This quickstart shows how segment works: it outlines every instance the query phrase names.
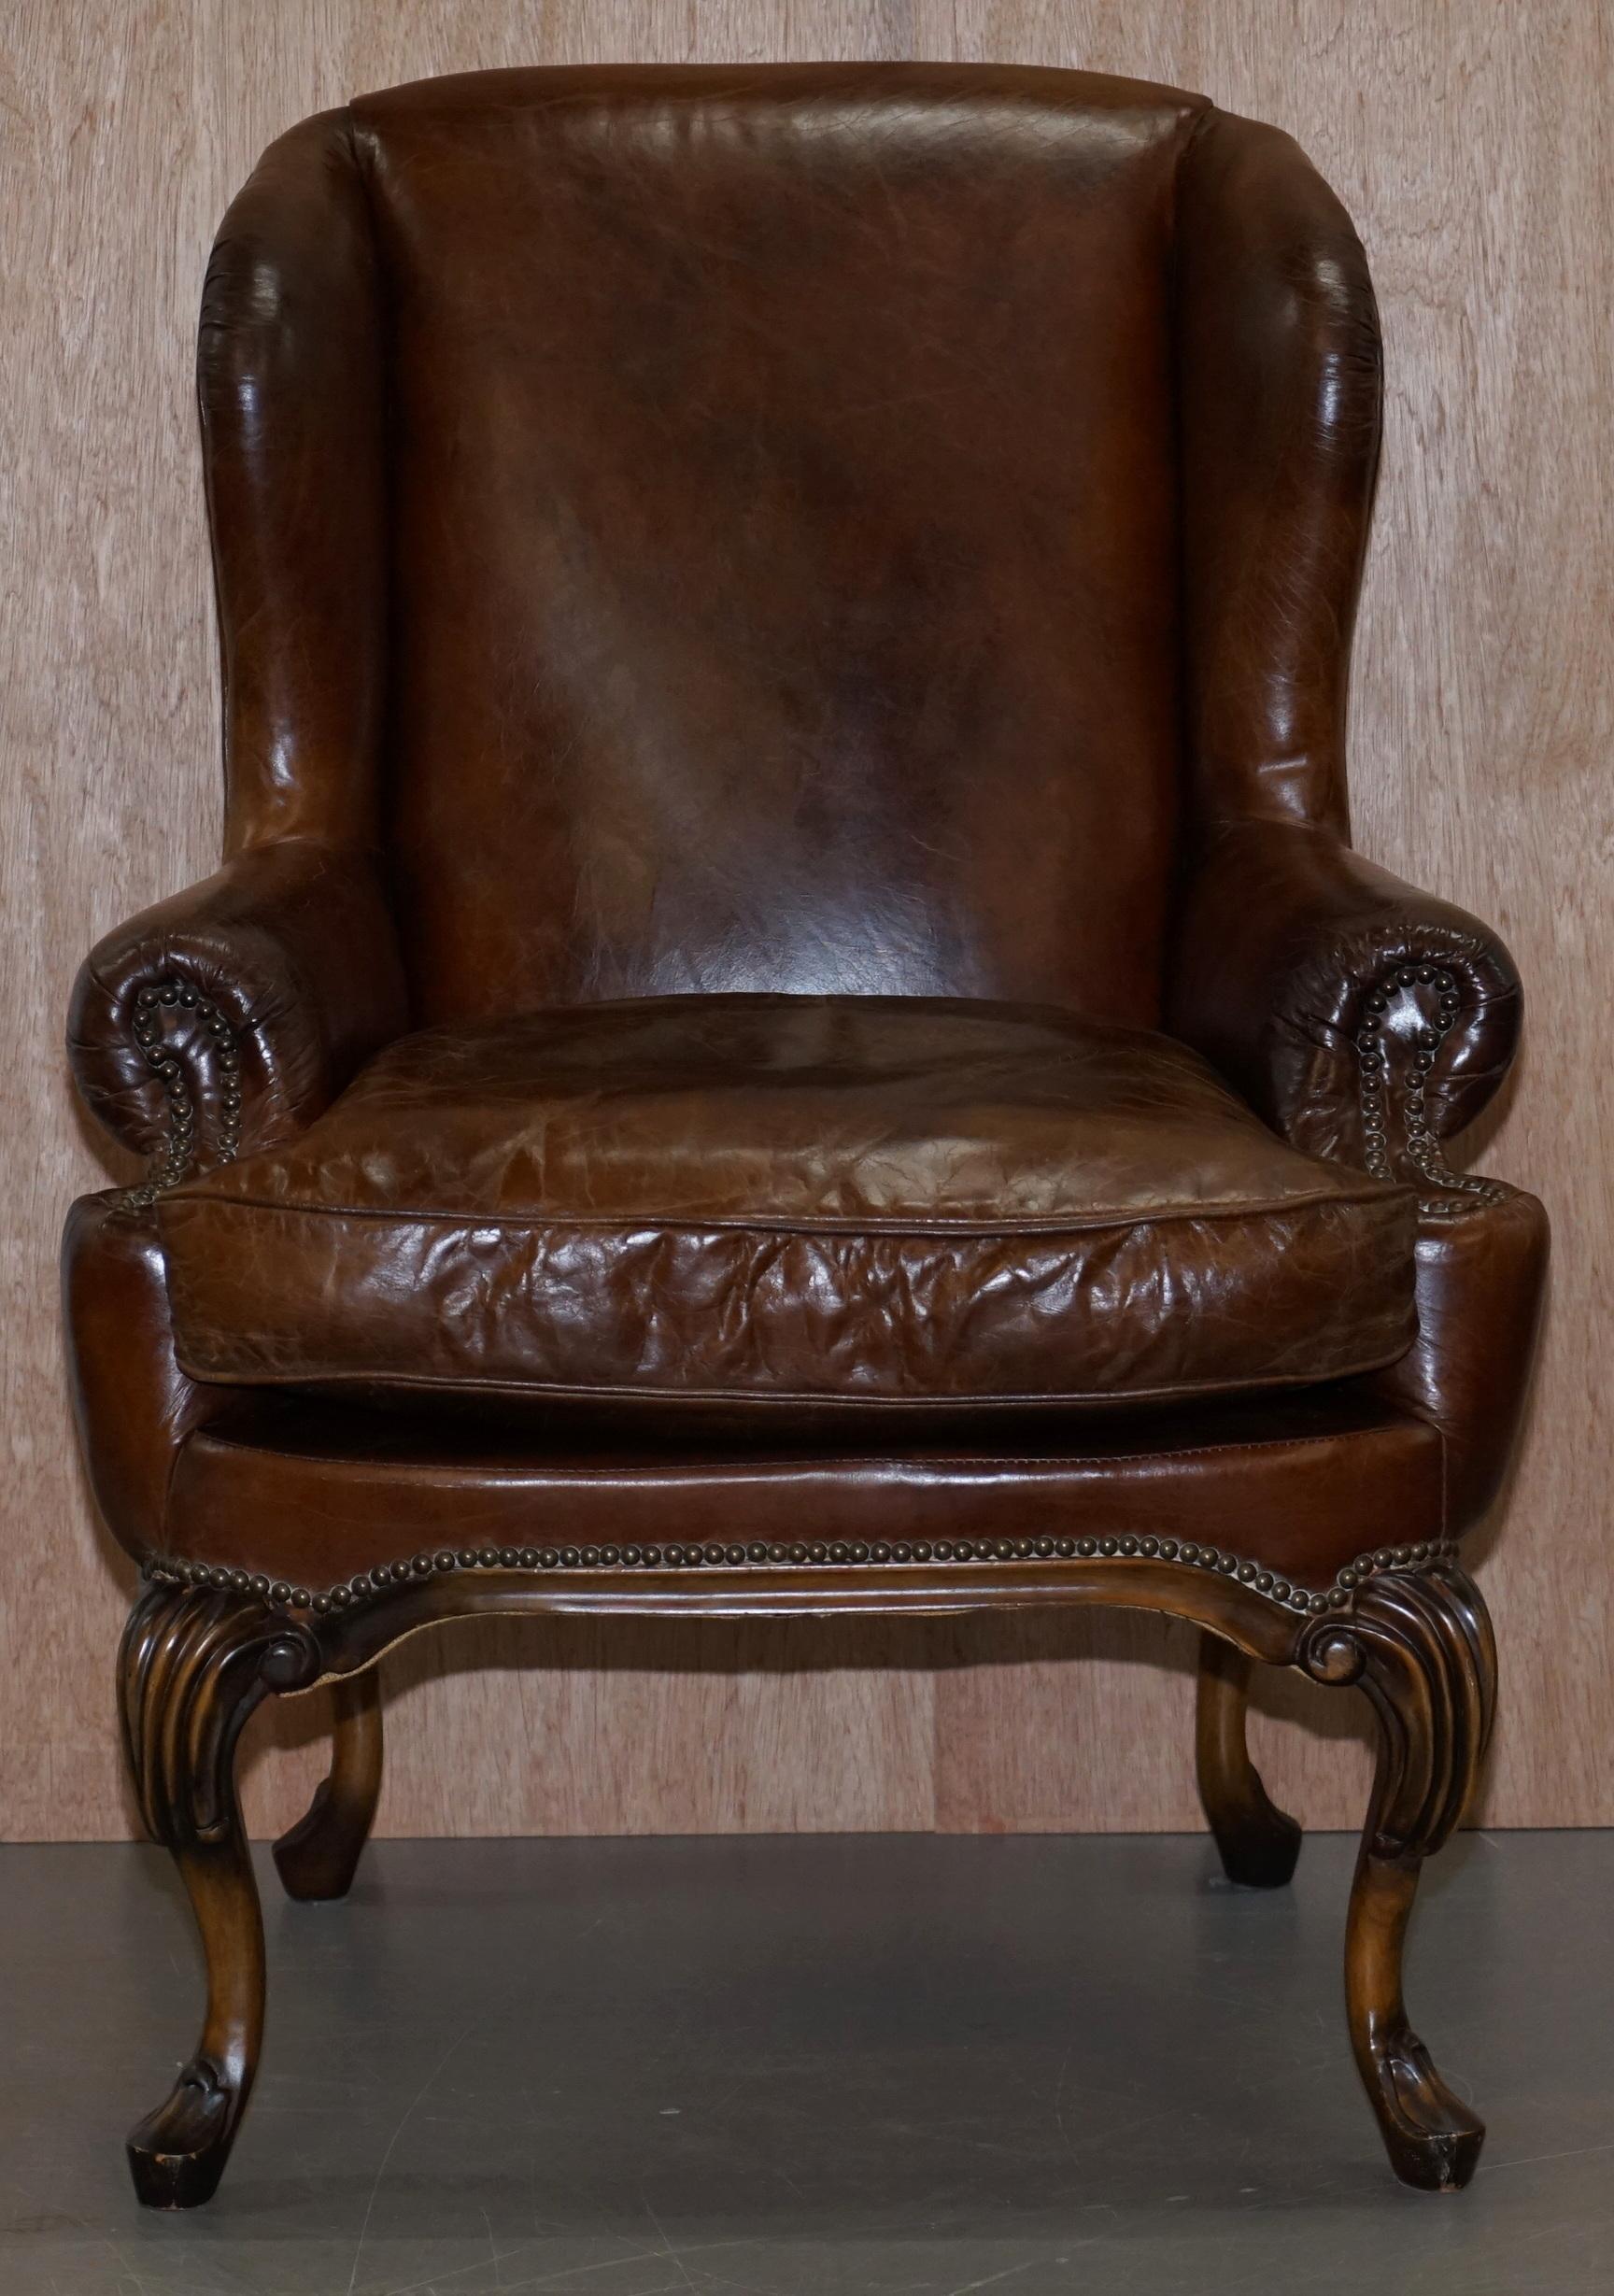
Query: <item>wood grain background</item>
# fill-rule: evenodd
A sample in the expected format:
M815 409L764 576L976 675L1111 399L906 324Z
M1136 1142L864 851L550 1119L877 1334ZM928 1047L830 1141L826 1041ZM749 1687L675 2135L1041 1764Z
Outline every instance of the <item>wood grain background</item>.
M1486 1168L1540 1191L1557 1224L1555 1297L1531 1431L1506 1517L1479 1545L1505 1651L1504 1713L1483 1819L1497 1825L1614 1822L1610 1592L1610 1073L1607 1007L1614 976L1610 445L1614 440L1614 32L1605 0L0 0L0 213L6 276L0 339L0 859L4 860L5 1479L0 1670L5 1831L16 1837L106 1837L128 1830L108 1692L129 1573L93 1521L75 1464L59 1368L53 1254L64 1202L110 1170L74 1111L58 1047L72 970L103 929L216 865L219 800L216 673L191 399L192 333L213 225L266 140L301 116L361 90L440 71L543 61L930 57L1078 64L1177 81L1294 131L1346 200L1366 237L1385 314L1390 373L1387 460L1358 656L1354 762L1358 843L1406 874L1496 919L1522 961L1531 1005L1518 1084L1482 1146ZM610 1650L582 1623L525 1634L542 1666L515 1674L513 1629L413 1646L396 1664L384 1830L407 1833L871 1828L1142 1829L1193 1826L1185 1637L1150 1621L960 1626L615 1630ZM1281 1795L1315 1826L1357 1822L1366 1771L1350 1701L1281 1684L1260 1747ZM248 1793L255 1831L284 1823L314 1779L322 1717L311 1701L262 1722Z

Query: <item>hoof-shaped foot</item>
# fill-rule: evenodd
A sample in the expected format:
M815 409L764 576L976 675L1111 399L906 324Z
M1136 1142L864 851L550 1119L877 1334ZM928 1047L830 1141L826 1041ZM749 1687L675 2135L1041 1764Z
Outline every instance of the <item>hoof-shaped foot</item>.
M329 1781L321 1781L304 1818L273 1844L272 1855L287 1895L302 1902L336 1900L348 1893L365 1837L363 1830L354 1831L344 1809L333 1805Z
M1217 1833L1217 1844L1227 1883L1237 1888L1267 1891L1285 1887L1294 1878L1303 1840L1303 1827L1267 1799L1258 1779L1254 1780L1259 1801L1247 1804L1237 1823L1225 1823Z
M161 2210L180 2210L199 2206L213 2198L231 2152L244 2101L211 2062L197 2059L184 2068L169 2098L132 2132L126 2147L136 2196L142 2205Z
M1440 2077L1421 2040L1405 2029L1389 2039L1377 2056L1376 2080L1369 2086L1389 2159L1396 2176L1410 2187L1430 2191L1458 2190L1466 2186L1475 2173L1484 2140L1485 2126L1457 2099Z

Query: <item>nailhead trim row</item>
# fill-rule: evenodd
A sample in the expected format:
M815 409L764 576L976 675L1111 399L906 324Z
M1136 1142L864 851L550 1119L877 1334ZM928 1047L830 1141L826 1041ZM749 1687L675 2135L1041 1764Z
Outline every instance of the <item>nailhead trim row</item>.
M191 1171L197 1155L197 1117L195 1095L179 1055L166 1042L163 1024L164 1012L173 1008L194 1013L200 1030L214 1040L214 1058L219 1073L220 1115L214 1155L219 1164L232 1162L238 1151L241 1117L240 1057L236 1031L221 1007L176 976L141 988L136 995L133 1032L147 1062L163 1087L168 1101L168 1133L144 1182L126 1193L125 1203L135 1208L149 1205L160 1191L176 1184Z
M1013 1562L1104 1558L1156 1560L1184 1565L1238 1580L1282 1608L1315 1614L1346 1608L1353 1589L1377 1574L1451 1561L1459 1552L1455 1540L1429 1540L1364 1553L1339 1571L1326 1591L1310 1591L1253 1562L1202 1543L1129 1535L919 1541L898 1547L885 1542L770 1542L439 1550L383 1565L319 1593L239 1568L165 1558L147 1558L142 1575L163 1583L249 1593L273 1605L326 1616L379 1599L397 1587L444 1575L487 1569L538 1571L671 1569Z
M1386 1020L1395 991L1430 987L1436 992L1437 1014L1416 1036L1409 1078L1399 1095L1407 1158L1419 1177L1435 1195L1422 1199L1425 1210L1456 1209L1439 1199L1456 1197L1485 1203L1500 1201L1507 1192L1497 1183L1452 1170L1444 1160L1438 1138L1426 1113L1424 1088L1441 1046L1458 1018L1461 1001L1456 975L1440 962L1420 960L1390 968L1364 998L1363 1019L1355 1039L1360 1067L1360 1098L1366 1168L1376 1178L1394 1179L1388 1127L1391 1044Z
M1424 1183L1441 1194L1494 1203L1506 1193L1497 1183L1453 1170L1444 1160L1437 1133L1427 1118L1423 1087L1461 1008L1456 976L1443 964L1420 960L1390 968L1364 998L1363 1021L1355 1039L1360 1063L1360 1098L1366 1168L1375 1177L1393 1179L1388 1130L1390 1042L1384 1027L1395 990L1429 986L1437 991L1437 1015L1418 1033L1409 1079L1400 1096L1407 1157ZM127 1194L131 1205L149 1205L158 1192L186 1177L197 1154L195 1100L180 1058L165 1042L160 1018L165 1007L194 1012L201 1028L214 1038L221 1084L217 1161L228 1164L238 1151L241 1116L240 1061L235 1029L220 1007L177 977L169 977L137 991L134 1035L169 1101L168 1134L146 1180Z

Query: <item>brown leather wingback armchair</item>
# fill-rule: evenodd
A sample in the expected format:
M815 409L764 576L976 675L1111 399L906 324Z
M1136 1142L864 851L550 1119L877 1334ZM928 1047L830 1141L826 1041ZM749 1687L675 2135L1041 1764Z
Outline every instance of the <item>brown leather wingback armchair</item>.
M1380 340L1365 257L1342 208L1288 137L1171 89L1072 73L913 66L515 72L421 82L308 120L274 144L224 221L204 293L199 390L225 675L224 866L104 940L77 983L70 1053L84 1100L150 1177L73 1208L64 1272L81 1435L101 1509L146 1577L120 1661L124 1736L142 1812L182 1869L206 1946L209 2001L198 2053L130 2145L141 2198L186 2206L214 2190L251 2085L262 2015L262 1923L232 1776L241 1724L266 1695L339 1686L332 1778L278 1856L294 1893L340 1894L369 1827L381 1762L375 1665L406 1634L478 1612L828 1613L1103 1603L1182 1615L1205 1630L1197 1753L1210 1825L1236 1879L1286 1879L1299 1838L1250 1766L1242 1724L1252 1661L1368 1693L1382 1748L1349 1917L1349 2029L1395 2169L1414 2185L1465 2182L1483 2133L1407 2025L1398 1966L1420 1864L1461 1816L1493 1714L1493 1638L1456 1548L1498 1485L1525 1386L1547 1242L1534 1198L1448 1169L1440 1146L1491 1098L1516 1047L1520 988L1494 934L1351 852L1343 740L1349 643L1380 441Z

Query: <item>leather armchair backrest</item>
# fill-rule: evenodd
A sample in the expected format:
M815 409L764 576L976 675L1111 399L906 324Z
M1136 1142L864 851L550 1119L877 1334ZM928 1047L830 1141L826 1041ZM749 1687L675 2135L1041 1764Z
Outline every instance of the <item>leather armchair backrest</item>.
M480 1015L548 1001L701 990L924 993L1049 999L1114 1020L1154 1023L1183 818L1184 726L1217 747L1217 798L1338 812L1337 720L1366 498L1347 469L1345 531L1311 516L1328 467L1328 343L1298 322L1295 274L1270 278L1227 194L1285 205L1289 176L1339 211L1293 146L1174 90L1075 73L911 65L516 71L429 81L366 98L282 137L230 212L208 278L201 384L225 653L231 846L297 833L386 848L420 1018ZM1196 691L1200 649L1234 661L1235 693ZM1179 216L1196 169L1210 188L1192 235ZM1263 390L1272 361L1295 367L1294 404ZM1281 556L1294 531L1304 542L1297 588Z

